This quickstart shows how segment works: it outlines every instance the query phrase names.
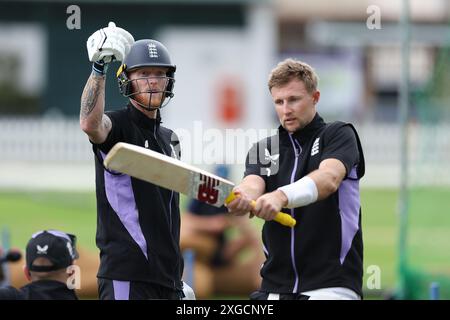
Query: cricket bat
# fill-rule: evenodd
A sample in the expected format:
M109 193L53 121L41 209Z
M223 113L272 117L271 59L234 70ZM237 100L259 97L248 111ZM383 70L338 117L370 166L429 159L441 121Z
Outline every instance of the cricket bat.
M127 174L134 177L154 184L183 194L214 206L219 207L232 201L236 196L232 191L235 185L234 183L218 176L185 163L179 160L142 147L126 143L119 142L110 150L104 160L105 167L112 170ZM279 212L274 219L281 224L290 227L294 227L297 221L286 213ZM255 205L255 201L252 201L252 205Z

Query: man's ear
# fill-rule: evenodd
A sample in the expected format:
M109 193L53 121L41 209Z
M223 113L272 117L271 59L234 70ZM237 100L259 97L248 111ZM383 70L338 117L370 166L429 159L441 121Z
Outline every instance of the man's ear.
M321 91L317 90L313 93L313 100L314 104L317 104L319 102L320 98L320 92Z
M24 274L27 280L30 281L31 281L31 275L29 270L27 266L25 264L23 267Z
M75 267L74 267L75 265L73 261L72 260L72 265L71 265L66 268L66 272L68 275L70 277L75 274Z

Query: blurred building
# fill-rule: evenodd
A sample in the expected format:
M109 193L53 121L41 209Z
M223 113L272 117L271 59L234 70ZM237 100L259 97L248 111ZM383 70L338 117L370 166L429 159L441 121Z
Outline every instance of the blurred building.
M298 57L315 66L321 79L322 98L321 111L331 116L344 115L352 119L363 120L395 121L401 57L399 44L400 34L398 23L401 11L401 2L385 0L345 0L331 3L325 0L266 0L262 1L246 0L196 1L185 0L79 1L80 29L69 29L67 24L72 14L68 9L72 3L65 1L34 1L0 1L0 114L54 114L77 115L80 93L90 69L84 44L88 36L97 29L111 21L127 28L137 38L153 37L166 41L179 67L176 87L179 98L177 103L187 104L194 116L206 116L203 107L194 106L189 100L195 82L199 96L206 94L206 99L198 99L211 106L217 103L207 93L220 94L220 90L228 90L219 84L227 81L243 88L240 94L238 88L230 88L242 96L242 120L251 127L257 126L248 116L268 100L260 97L269 70L278 59L288 56ZM437 51L449 42L449 30L450 2L443 0L422 1L410 0L412 24L411 77L413 88L419 88L428 82L434 71ZM118 92L113 75L108 77L107 100L112 108L121 107L124 101ZM369 28L379 13L379 28Z
M4 114L30 114L61 113L65 115L77 115L79 111L79 100L85 82L90 72L85 43L90 34L112 21L130 31L136 39L147 38L160 38L160 34L167 29L202 30L245 30L247 24L257 23L254 11L266 5L267 1L190 1L186 0L170 1L153 0L145 1L138 0L126 1L79 1L77 5L80 11L80 28L71 29L71 17L74 12L69 9L73 2L66 1L35 1L0 1L0 67L3 75L0 79L1 88L0 95L0 111ZM124 104L118 92L114 76L108 77L107 98L110 106L119 107ZM12 94L11 90L17 91L15 99L4 97ZM243 48L249 44L247 40L239 44ZM192 39L188 39L186 45L195 44ZM179 65L182 72L184 64L182 60ZM169 47L172 53L179 49ZM186 47L186 55L192 48ZM203 44L200 38L198 46ZM119 67L117 63L113 68Z
M303 56L313 64L318 66L320 75L322 79L321 88L325 95L321 102L321 107L340 116L344 114L356 120L373 120L385 122L397 121L398 89L401 75L400 30L399 23L402 7L402 1L379 0L345 0L332 2L324 0L276 0L279 28L279 50L280 54ZM449 45L450 37L449 19L450 15L450 2L446 0L434 0L428 1L410 0L411 28L410 72L413 90L425 86L431 79L435 69L439 67L436 62L437 54L441 48ZM373 23L379 21L379 29ZM412 106L412 116L414 116L414 106ZM377 14L380 19L376 21Z
M77 121L82 90L91 71L86 50L86 40L91 34L111 21L131 32L136 39L156 38L167 46L177 67L175 90L175 98L163 112L164 125L192 133L194 121L200 122L206 130L217 128L223 130L228 127L267 128L272 126L273 118L265 82L269 71L276 58L277 51L275 10L272 1L237 0L199 1L180 0L176 1L148 0L116 1L79 1L78 5L80 26L73 28L73 4L67 1L0 1L0 74L8 76L0 76L0 125L6 129L0 139L0 148L3 154L3 185L23 186L31 179L30 187L58 183L53 171L66 168L68 163L77 174L72 178L78 181L65 186L81 186L88 180L93 187L92 157L88 140L78 127ZM110 67L106 89L106 110L122 108L128 101L119 94L114 70L120 66L116 61ZM89 164L89 173L79 167L83 167ZM267 108L270 112L261 112L261 108ZM21 172L20 177L16 177L16 172Z
M164 124L185 135L183 160L202 166L213 165L207 161L199 162L192 157L199 153L195 145L207 150L215 135L223 135L227 129L262 130L267 136L278 124L266 83L269 72L279 60L288 57L300 58L315 67L320 77L321 100L318 106L319 112L329 120L354 121L361 132L368 165L367 184L398 184L399 154L399 128L396 124L401 61L399 20L402 1L376 0L344 0L333 2L322 0L169 0L116 0L78 1L76 5L80 11L79 28L73 28L73 3L61 0L52 2L38 0L0 1L0 142L2 187L15 186L57 185L61 179L51 173L59 167L64 171L70 165L73 178L65 187L93 187L93 161L89 143L78 127L79 104L82 91L91 69L84 44L91 33L112 21L130 31L136 39L155 38L166 44L177 67L174 99L162 112ZM437 128L417 127L410 137L424 134L433 137L433 150L449 150L446 125L450 122L449 101L444 87L430 89L430 83L447 83L436 78L439 70L448 70L450 63L440 61L441 52L450 46L450 2L445 0L411 0L411 71L412 97L427 89L421 100L411 99L411 119L420 125L425 119L441 123ZM107 110L124 107L126 99L120 96L114 74L119 64L114 62L108 75L106 92ZM221 152L211 152L211 160L221 163L228 154L239 153L241 163L250 144L252 139L238 152L226 140ZM431 163L450 163L450 153L442 151ZM412 144L412 156L422 155L428 141L424 144ZM236 181L242 176L242 165L234 169ZM442 179L449 184L450 177L435 176L431 180ZM428 157L423 165L430 165Z

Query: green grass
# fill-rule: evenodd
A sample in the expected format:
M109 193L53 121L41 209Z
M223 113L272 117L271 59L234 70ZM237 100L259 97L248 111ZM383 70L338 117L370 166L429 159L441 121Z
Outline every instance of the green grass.
M0 226L8 226L11 232L12 240L12 245L23 249L31 234L38 230L49 228L59 229L76 234L78 238L78 243L84 247L95 250L96 211L95 193L35 192L0 192ZM420 266L434 270L445 269L450 263L450 252L449 248L450 238L450 189L434 188L432 189L417 189L411 192L408 240L410 244L409 251L410 261ZM363 234L365 249L364 263L365 271L364 288L368 295L378 292L367 290L366 284L369 276L367 272L369 266L376 265L381 269L381 291L394 288L396 278L398 221L397 216L398 191L389 189L362 189L361 194L361 199L363 210ZM260 227L260 222L254 218L255 223Z
M77 235L78 243L87 248L95 250L96 211L95 193L79 193L75 192L71 193L61 192L0 192L0 227L5 226L9 227L11 234L11 245L20 248L24 248L31 235L38 230L47 229L59 229L69 233L73 233Z
M413 196L410 202L410 211L408 221L410 227L408 230L408 258L410 263L419 268L430 270L434 272L445 273L450 276L450 271L449 267L450 261L450 190L442 188L435 188L431 193L429 189L421 188L414 191Z
M397 244L397 232L398 232L396 215L397 201L398 194L395 190L383 189L363 189L361 192L362 216L362 221L364 248L364 278L363 287L367 294L373 294L367 287L367 282L371 275L368 271L370 266L379 266L381 273L381 290L388 290L394 287L395 283L396 269L397 260L396 256Z

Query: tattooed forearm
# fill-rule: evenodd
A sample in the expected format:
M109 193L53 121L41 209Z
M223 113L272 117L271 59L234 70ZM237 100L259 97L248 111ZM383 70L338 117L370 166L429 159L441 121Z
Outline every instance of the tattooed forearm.
M97 104L98 99L102 97L99 97L104 94L102 90L104 86L104 81L105 81L104 77L91 76L88 81L83 91L81 102L80 119L86 119L91 113L94 109Z
M81 98L80 121L80 127L88 136L93 143L100 144L105 141L112 127L112 123L108 116L104 113L105 105L105 77L92 74L91 75L86 84Z

